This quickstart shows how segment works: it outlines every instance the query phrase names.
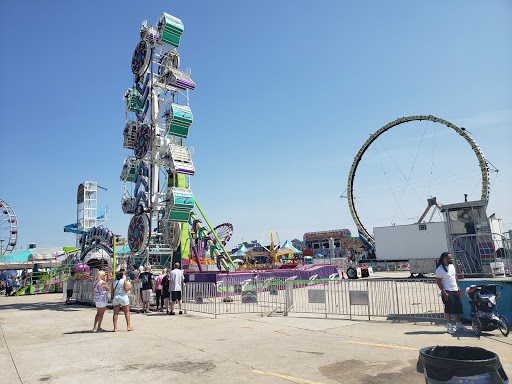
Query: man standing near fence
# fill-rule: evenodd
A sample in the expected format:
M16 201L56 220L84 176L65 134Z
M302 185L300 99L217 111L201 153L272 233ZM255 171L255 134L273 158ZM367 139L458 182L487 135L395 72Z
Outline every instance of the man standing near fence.
M179 263L175 263L174 268L169 277L170 282L169 287L171 295L171 310L170 315L175 315L174 309L176 301L180 302L179 303L179 314L182 314L182 288L184 281L184 273L178 268L180 267Z
M463 312L463 309L461 299L462 294L458 286L455 268L453 264L453 256L447 252L442 253L438 262L438 266L435 273L437 285L441 291L442 300L445 307L445 318L447 323L446 327L449 334L453 334L457 331L470 332L472 331L463 326L460 320L460 316ZM451 317L452 313L456 323L456 328L454 331L451 321Z
M139 275L139 280L141 283L142 292L143 312L148 313L149 311L151 297L151 294L154 288L154 282L152 277L152 273L150 272L151 268L149 265L147 265L144 272Z

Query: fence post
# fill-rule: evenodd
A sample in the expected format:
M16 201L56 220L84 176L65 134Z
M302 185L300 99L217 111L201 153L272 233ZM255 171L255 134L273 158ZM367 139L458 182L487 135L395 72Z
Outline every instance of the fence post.
M328 310L327 301L328 303L327 296L326 288L326 284L325 280L323 284L324 288L324 292L325 304L325 316L326 320L328 316ZM327 284L329 284L329 280L328 279Z
M367 285L367 289L368 301L368 314L369 322L371 319L371 312L370 301L371 303L370 297L369 284L369 280L366 281Z
M399 322L400 320L400 312L399 307L400 309L399 303L399 299L397 286L397 282L395 281L393 281L393 283L395 287L396 300L397 306L397 318Z

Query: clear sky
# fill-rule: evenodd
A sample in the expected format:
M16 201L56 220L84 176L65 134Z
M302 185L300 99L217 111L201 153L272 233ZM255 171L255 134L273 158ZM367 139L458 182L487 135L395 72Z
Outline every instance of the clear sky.
M195 85L190 104L195 118L186 144L195 148L192 190L213 225L231 221L235 228L230 248L242 240L269 239L268 231L277 231L282 240L302 237L304 232L341 228L355 229L343 195L353 158L370 134L397 117L422 114L438 116L467 129L500 173L493 175L489 212L504 219L506 229L512 229L510 194L512 187L512 3L508 1L455 0L411 1L146 1L4 1L0 1L0 28L3 47L0 140L0 196L15 208L20 225L19 245L25 248L31 241L42 247L74 244L74 236L63 233L63 226L76 221L76 192L79 182L92 179L109 190L99 192L100 205L110 205L110 229L125 236L130 217L122 213L120 203L123 187L119 177L127 150L122 148L125 119L124 91L134 82L130 67L132 53L139 39L139 27L144 18L152 25L164 11L181 19L186 27L179 50L182 68L190 67ZM479 200L478 166L469 146L459 136L441 125L423 122L404 126L384 136L365 156L355 181L360 213L366 228L415 221L425 207L429 194L448 204L462 201L464 192Z

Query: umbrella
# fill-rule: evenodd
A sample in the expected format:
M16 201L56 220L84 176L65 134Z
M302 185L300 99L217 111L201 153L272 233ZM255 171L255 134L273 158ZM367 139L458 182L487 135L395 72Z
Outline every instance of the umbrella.
M236 263L244 263L244 260L238 259L234 259L233 262Z
M310 256L306 256L305 255L304 259L308 260L313 258Z
M313 256L315 257L326 257L322 254L318 253Z
M0 274L0 280L7 280L9 275L13 277L16 277L17 275L17 271L15 270L7 270Z

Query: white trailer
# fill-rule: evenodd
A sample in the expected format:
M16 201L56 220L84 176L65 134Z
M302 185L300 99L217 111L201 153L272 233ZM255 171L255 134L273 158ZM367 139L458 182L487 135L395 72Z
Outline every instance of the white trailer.
M376 259L379 260L409 261L410 270L412 274L416 273L420 274L435 273L436 262L441 254L449 250L444 222L431 222L429 223L421 223L406 225L382 227L375 227L374 231Z

